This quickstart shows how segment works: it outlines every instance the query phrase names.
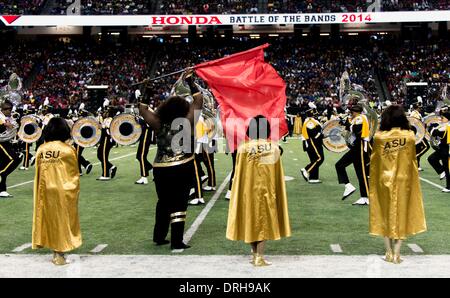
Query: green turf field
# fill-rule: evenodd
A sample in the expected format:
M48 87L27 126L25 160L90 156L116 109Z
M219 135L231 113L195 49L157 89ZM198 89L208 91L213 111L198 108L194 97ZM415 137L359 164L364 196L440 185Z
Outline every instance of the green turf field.
M291 238L267 243L267 254L288 255L322 255L333 254L330 248L330 244L340 244L345 255L356 255L383 254L383 240L368 235L368 207L352 206L352 202L359 198L359 191L345 201L341 201L343 186L338 185L334 165L341 155L326 153L326 161L321 168L321 179L324 184L308 185L299 174L299 170L307 164L307 156L300 148L300 141L291 139L288 144L282 144L284 151L283 162L286 175L296 178L287 183L290 217L293 234ZM112 149L110 157L118 168L117 176L113 181L101 182L95 180L100 174L100 166L95 166L90 176L81 177L80 215L84 245L74 253L88 253L99 244L109 244L101 254L172 254L168 246L157 247L151 242L153 229L156 198L153 184L143 186L133 184L139 177L138 163L135 159L136 147L122 147ZM7 189L15 198L0 201L0 253L10 253L14 248L31 241L32 209L32 182ZM424 182L422 184L429 232L407 240L407 243L419 244L426 254L450 254L450 194L444 194L436 187ZM190 241L192 248L185 251L184 254L208 255L239 254L249 254L249 247L242 243L229 241L225 237L228 203L224 198L227 187ZM217 183L219 188L231 169L231 157L223 154L216 154ZM33 180L34 168L26 172L17 170L8 178L8 186L12 186ZM420 176L440 185L444 185L424 158L421 166L426 170ZM204 207L200 206L189 207L186 231ZM85 150L85 157L92 162L97 162L95 150ZM357 181L352 166L349 171L352 182L357 187ZM48 253L47 249L37 252L27 249L20 253ZM411 250L404 244L404 254L412 254ZM155 150L151 149L148 160L152 160ZM208 193L205 198L207 203L214 193Z

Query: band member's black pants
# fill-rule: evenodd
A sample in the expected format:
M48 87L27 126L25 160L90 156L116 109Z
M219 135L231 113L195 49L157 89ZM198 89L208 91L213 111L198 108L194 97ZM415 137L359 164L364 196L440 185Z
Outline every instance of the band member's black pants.
M446 179L446 188L449 189L450 185L449 157L449 155L447 151L442 149L434 152L428 157L428 160L430 164L437 173L440 174L445 171Z
M193 155L195 156L193 163L194 167L194 179L193 181L195 193L195 198L203 198L203 193L202 186L203 182L201 178L205 174L201 166L201 162L203 159L203 154L197 154Z
M155 167L153 172L155 185L158 198L156 209L156 214L153 238L154 243L162 243L165 239L169 230L169 225L171 228L171 245L173 249L180 248L183 244L183 236L186 218L186 213L191 185L194 172L194 167L193 160L181 165L166 167Z
M306 150L310 160L310 164L307 165L305 169L309 174L309 179L312 180L318 180L319 178L319 169L322 164L323 164L324 160L324 153L322 143L321 145L322 140L316 141L308 140L308 146L307 150Z
M430 145L428 141L424 138L422 142L416 145L416 154L419 167L420 167L420 160L423 155L430 149Z
M232 170L230 178L229 186L229 190L233 189L232 188L232 185L235 172L236 161L237 157L237 151L231 153L232 159Z
M33 157L33 156L30 152L30 150L32 146L32 144L24 142L23 143L23 153L24 153L22 166L26 168L29 168L30 166L30 161Z
M354 146L346 153L344 155L335 165L338 177L339 184L345 184L350 183L346 169L349 165L353 164L356 174L358 178L361 197L368 197L369 189L369 183L368 179L369 171L369 164L370 160L368 152L364 152L363 141L361 143Z
M151 142L151 129L147 128L148 129L143 129L140 139L137 151L136 158L139 162L140 167L140 171L141 177L148 177L149 175L150 170L153 168L151 164L148 160L147 157L149 150L149 149Z
M0 187L0 193L7 190L6 180L9 174L13 172L21 162L21 161L14 148L12 144L8 142L3 142L5 143L0 143L0 174L1 178Z
M102 176L105 177L111 177L110 170L113 166L113 165L109 160L109 154L111 150L111 149L115 144L115 143L107 133L103 130L100 142L100 144L97 151L97 158L100 160L102 168Z
M86 160L83 156L83 152L85 148L75 143L74 146L76 150L78 158L78 163L80 174L82 171L82 166L83 168L84 166L85 170L90 163L90 162Z

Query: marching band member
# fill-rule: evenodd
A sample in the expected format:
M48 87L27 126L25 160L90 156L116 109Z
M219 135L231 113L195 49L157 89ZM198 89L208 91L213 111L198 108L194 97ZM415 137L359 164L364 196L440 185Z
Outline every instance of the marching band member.
M315 118L318 114L317 111L317 107L312 103L309 104L310 109L306 111L307 117L304 122L302 130L303 148L307 153L310 160L310 164L306 166L306 168L301 169L301 173L304 179L311 184L322 183L319 179L319 167L323 164L324 160L324 155L322 143L323 143L322 126L319 121Z
M426 138L423 138L422 142L416 145L416 149L417 159L419 167L419 171L422 171L422 168L420 166L420 161L421 157L425 155L428 150L430 149L430 145ZM421 107L420 105L416 103L417 104L413 104L413 109L410 114L410 117L413 117L423 122L423 118L421 114Z
M148 104L149 96L145 96L139 106L140 114L156 133L157 139L157 151L153 167L154 182L158 196L153 240L158 246L170 243L165 239L171 226L171 249L185 249L190 247L183 242L183 237L188 201L194 170L192 147L194 131L196 121L193 111L202 109L203 103L203 96L194 83L192 77L188 75L187 81L194 101L190 104L185 98L177 96L170 97L160 104L156 112L150 110ZM175 136L187 128L183 124L174 130L172 126L175 119L183 119L190 122L190 129L183 134L184 138L189 138L191 141L180 140L175 148L171 145Z
M52 262L56 265L63 265L67 264L64 254L81 246L82 241L78 211L78 204L80 188L79 175L76 152L73 147L65 143L71 137L69 125L63 118L53 118L48 123L43 133L45 143L40 146L36 154L37 158L36 174L34 184L34 205L32 239L32 249L47 248L52 249L54 253Z
M88 176L91 173L93 166L88 160L87 161L83 155L83 153L85 148L80 145L76 143L73 144L73 145L77 154L78 159L78 163L80 175L81 177L83 174L82 169L84 166L85 172ZM83 102L80 106L80 110L79 111L75 111L73 114L69 112L69 116L70 114L72 116L71 120L72 120L74 124L79 118L80 117L84 117L88 116L89 113L85 110L81 109L83 107L84 109L84 104Z
M258 116L251 120L247 134L249 140L243 143L238 150L236 169L233 185L228 216L226 238L235 241L241 240L251 245L253 255L252 264L258 267L272 265L263 258L266 240L278 240L284 237L291 237L291 232L288 211L287 197L282 163L280 158L282 153L278 144L269 140L270 132L270 125L265 117Z
M52 108L49 104L48 98L47 97L44 105L41 111L43 113L39 116L41 120L41 127L43 131L45 129L45 127L48 123L54 116L52 113ZM43 144L44 140L42 135L41 137L36 143L36 151L37 151L40 145Z
M418 234L426 231L426 224L415 147L415 134L410 129L410 125L402 106L392 105L383 112L380 128L374 138L374 144L370 167L370 234L384 237L386 250L385 261L400 265L400 250L402 243L408 236Z
M450 193L450 174L449 170L450 154L450 124L438 126L440 125L436 123L432 123L428 129L433 137L437 137L440 139L439 148L427 158L430 164L440 176L441 180L446 177L446 188L441 191L445 193ZM450 111L448 106L444 106L440 111L440 114L443 118L443 123L447 122L450 118Z
M23 159L22 166L20 166L19 170L28 170L30 166L33 166L35 162L35 156L32 155L30 151L31 151L32 143L22 142L21 147L23 154ZM23 116L33 114L33 111L29 109L27 104L26 103L23 107Z
M342 200L344 200L355 192L356 188L350 183L346 169L349 165L353 164L359 183L361 198L356 201L353 205L369 205L368 195L369 191L368 174L369 176L369 146L370 138L369 123L367 117L361 114L363 110L362 106L358 104L351 106L350 110L352 114L351 120L347 119L343 124L352 134L352 144L349 145L350 149L335 165L338 177L339 184L345 184L345 189Z
M106 109L102 123L102 131L99 145L97 151L97 157L101 163L102 171L102 175L96 180L103 181L108 181L114 178L117 171L117 167L112 164L109 160L109 156L111 149L115 146L116 142L112 138L110 132L110 125L115 114L114 110L110 105L108 107L109 101L105 100L104 105Z
M17 168L21 161L21 156L17 156L16 150L14 148L11 142L14 138L16 136L19 125L11 116L13 105L10 101L4 101L1 106L0 117L0 198L14 197L7 192L7 186L6 181L9 174L10 174Z
M148 161L147 157L149 150L149 148L153 138L153 131L149 125L142 119L144 118L139 117L139 122L142 128L142 133L139 142L136 158L139 162L141 178L135 182L135 184L148 185L148 177L150 172L153 168L152 164Z

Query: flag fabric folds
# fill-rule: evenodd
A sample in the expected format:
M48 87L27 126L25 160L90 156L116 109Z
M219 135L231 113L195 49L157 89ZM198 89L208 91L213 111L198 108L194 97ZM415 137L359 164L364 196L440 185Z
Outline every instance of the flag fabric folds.
M287 123L285 119L286 92L286 84L273 67L264 61L264 49L270 45L266 44L255 48L216 60L200 64L194 67L196 74L206 82L220 105L221 119L230 150L234 151L241 142L245 139L247 128L251 119L259 115L266 116L271 126L271 139L277 141L288 132Z

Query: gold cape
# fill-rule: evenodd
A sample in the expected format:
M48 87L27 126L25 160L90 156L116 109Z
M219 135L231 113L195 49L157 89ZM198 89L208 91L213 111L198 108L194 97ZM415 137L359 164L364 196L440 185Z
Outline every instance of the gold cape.
M294 119L294 123L293 134L297 135L301 135L302 133L302 118L300 116L296 116Z
M285 185L284 174L280 156L280 150L277 143L264 140L253 140L245 143L239 147L236 163L236 170L232 187L232 193L229 208L227 230L226 237L231 240L242 240L249 243L266 240L278 240L282 237L289 237L291 234L288 212L287 198Z
M420 233L426 231L426 225L422 195L419 177L415 146L415 134L411 131L395 128L390 131L378 132L375 136L370 166L370 234L380 236L388 237L392 239L404 239L408 236Z
M36 155L36 171L34 185L34 206L32 240L32 248L35 249L45 247L58 252L67 252L78 248L82 243L78 211L78 204L80 188L77 155L75 149L71 146L62 142L55 141L46 143L41 145Z

